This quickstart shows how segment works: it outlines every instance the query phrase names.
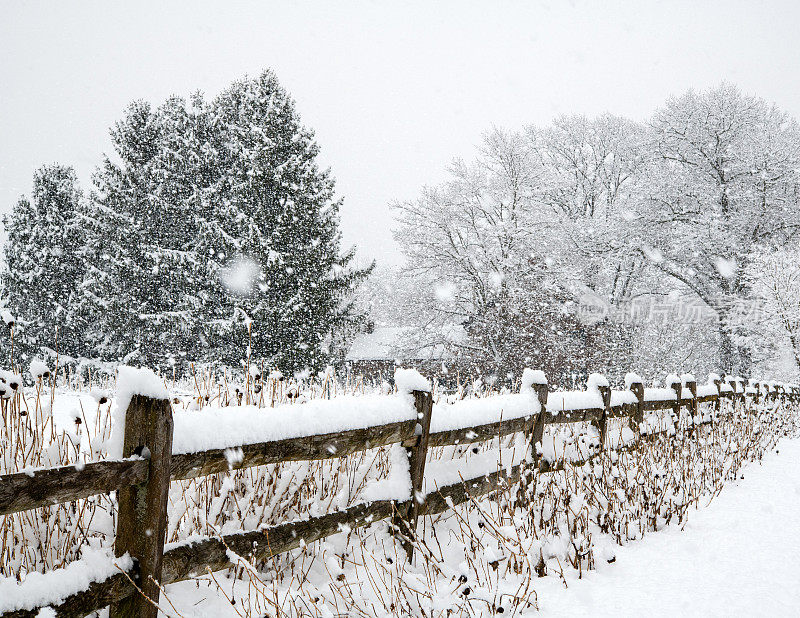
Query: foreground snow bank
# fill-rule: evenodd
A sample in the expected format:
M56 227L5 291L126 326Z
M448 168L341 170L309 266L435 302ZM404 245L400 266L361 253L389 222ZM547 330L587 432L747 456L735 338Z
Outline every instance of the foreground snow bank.
M127 554L120 558L115 559L110 548L97 549L85 548L81 558L60 569L43 574L34 572L27 575L24 581L19 583L12 577L0 579L0 613L18 610L30 610L45 606L59 604L73 594L87 590L91 583L104 580L121 571L130 571L134 564Z
M800 566L800 511L797 507L800 500L800 438L782 441L777 451L765 455L762 465L751 463L743 470L743 478L724 489L710 504L705 500L699 509L691 513L684 527L670 526L640 542L617 548L614 564L598 563L597 571L584 571L580 580L566 569L567 589L560 581L545 577L537 582L542 616L617 616L621 615L676 616L795 616L800 605L800 590L796 581Z

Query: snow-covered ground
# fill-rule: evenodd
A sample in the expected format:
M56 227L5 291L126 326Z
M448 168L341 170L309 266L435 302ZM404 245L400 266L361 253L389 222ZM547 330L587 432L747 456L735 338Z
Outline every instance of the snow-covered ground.
M683 529L673 526L616 550L616 561L612 564L600 564L597 571L588 573L580 580L566 572L568 588L552 576L540 580L537 590L541 616L796 616L800 614L800 448L800 438L782 440L777 452L767 453L762 464L750 463L742 471L743 478L724 487L721 493L706 507L689 513L688 522Z
M407 564L385 520L355 532L345 527L336 535L255 566L235 556L239 568L168 586L159 604L169 616L263 616L276 606L279 616L394 615L479 616L485 611L517 616L604 615L748 615L752 614L793 615L800 598L791 580L800 569L800 518L795 509L800 500L800 438L782 438L797 433L796 408L770 403L744 406L725 403L714 425L693 426L713 408L704 403L696 420L683 414L673 423L671 410L659 413L672 429L642 442L639 449L619 451L614 440L607 441L609 455L538 478L537 482L448 510L435 520L425 520L416 564ZM168 543L181 543L198 535L228 534L339 509L364 500L405 499L410 493L407 458L400 444L388 449L327 462L294 462L172 484ZM310 433L308 422L296 423L316 409L316 431L337 431L351 426L413 418L412 402L403 391L429 387L419 374L408 372L396 380L401 393L348 395L265 408L176 405L177 451L239 444L242 434L261 439L285 438ZM29 414L10 414L17 424L5 427L4 449L26 434L19 427L46 427L33 435L65 434L41 451L56 460L101 456L109 441L109 393L60 393L53 403L37 389L13 400L12 413L24 401ZM43 524L16 515L8 520L14 543L9 554L23 574L43 569L21 562L38 538L61 538L43 564L49 575L31 575L20 585L13 575L0 582L0 610L55 602L65 595L31 595L29 586L54 593L50 578L67 584L86 557L64 570L54 566L79 558L67 525L76 515L63 506ZM528 449L528 439L521 435L477 445L457 445L433 449L426 473L426 491L518 464ZM434 405L437 431L520 416L537 406L529 385L522 392ZM576 423L547 427L542 452L546 461L584 459L599 445L595 428ZM113 536L113 506L105 496L94 502L85 522L93 548L109 547ZM179 446L202 427L216 424L239 430L233 442ZM609 422L609 434L624 442L625 428L616 419ZM202 439L229 440L217 431L200 431ZM114 400L126 398L124 380ZM721 494L709 504L709 495L721 488ZM767 452L762 463L751 462Z
M691 511L685 527L672 526L615 550L616 560L611 565L600 561L596 571L584 572L582 580L573 569L565 569L566 584L553 574L533 582L540 611L524 612L524 616L796 616L800 607L800 588L797 584L800 560L800 437L782 441L777 452L767 453L762 464L749 463L742 470L743 479L727 484L713 501L705 500L699 509ZM183 616L241 616L223 596L204 585L198 588L192 581L166 587L170 598ZM173 608L166 604L165 609L172 614Z

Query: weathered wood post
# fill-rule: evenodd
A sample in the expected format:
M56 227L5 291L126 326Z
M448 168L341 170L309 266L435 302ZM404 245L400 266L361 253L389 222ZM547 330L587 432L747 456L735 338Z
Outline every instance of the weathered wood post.
M424 474L429 440L432 411L432 393L415 389L412 393L417 419L414 442L406 446L409 459L411 484L411 504L407 513L401 513L399 519L396 523L400 528L402 534L401 543L406 553L409 563L413 558L413 539L416 534L417 523L425 501L424 486Z
M541 443L543 439L543 434L546 423L547 404L549 388L548 384L545 380L543 383L535 383L530 386L536 394L540 409L538 414L536 415L531 434L531 439L530 446L534 464L534 468L538 469L540 457L536 446Z
M729 382L733 390L733 395L732 399L734 403L734 409L738 408L736 405L739 399L739 383L737 379L733 379ZM743 399L743 394L742 397Z
M531 427L529 447L533 465L533 471L525 471L529 474L522 478L519 487L518 500L524 508L528 508L532 496L534 495L539 472L544 470L544 462L540 456L538 445L543 442L543 436L547 418L547 406L549 387L547 378L544 371L526 368L523 372L521 391L535 393L539 406L539 410L534 419ZM534 569L540 578L546 575L546 567L542 552L540 550L540 558ZM529 509L529 516L533 518L533 509Z
M640 379L637 378L636 380L630 381L629 388L634 394L637 400L637 402L634 414L631 420L632 427L638 440L641 429L641 425L644 421L644 386Z
M726 374L722 379L722 383L728 386L732 389L733 393L729 397L732 405L729 408L729 410L735 410L736 401L735 388L735 384L731 382L731 378ZM729 416L729 414L725 416Z
M760 401L761 387L761 383L757 381L750 379L752 380L748 380L749 385L754 389L753 400L753 405L758 405Z
M538 471L540 456L536 445L541 443L546 422L546 412L548 393L547 379L542 371L534 371L526 368L523 373L520 392L535 395L539 406L537 413L531 416L526 426L526 432L529 437L529 450L532 464L530 468L523 466L518 490L517 501L523 508L527 508L530 503L530 499L535 490L536 478L535 471Z
M690 404L690 412L692 419L692 428L694 429L696 426L696 420L698 416L698 407L699 409L697 398L697 385L696 380L687 380L685 383L685 387L690 391L692 398Z
M672 411L674 416L675 429L677 430L679 426L682 392L683 386L681 381L676 375L671 383L667 384L667 386L675 391L676 395L676 400L672 407Z
M127 408L125 419L125 432L122 456L126 458L138 455L149 460L149 474L146 482L118 490L118 517L115 544L115 555L119 557L126 553L136 560L135 581L143 594L137 593L110 606L110 618L156 618L158 610L155 605L159 598L163 553L166 531L173 425L172 413L169 399L155 399L141 395L133 395Z
M608 418L611 412L611 387L606 385L602 385L598 387L602 400L603 410L597 425L599 430L600 438L600 449L601 451L605 450L605 446L607 431Z
M715 411L718 416L721 412L722 398L722 391L721 386L722 382L721 378L717 375L713 375L711 380L717 389L717 398L715 402Z

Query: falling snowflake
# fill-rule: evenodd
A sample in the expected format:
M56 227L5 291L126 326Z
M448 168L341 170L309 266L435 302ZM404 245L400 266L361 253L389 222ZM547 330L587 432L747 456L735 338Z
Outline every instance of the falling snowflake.
M715 267L721 276L727 279L731 279L735 276L737 269L737 263L735 258L727 259L718 256L715 261Z
M227 265L220 269L219 274L220 281L225 288L232 294L240 296L247 296L252 294L255 283L261 273L261 269L258 263L246 256L240 255L231 260Z

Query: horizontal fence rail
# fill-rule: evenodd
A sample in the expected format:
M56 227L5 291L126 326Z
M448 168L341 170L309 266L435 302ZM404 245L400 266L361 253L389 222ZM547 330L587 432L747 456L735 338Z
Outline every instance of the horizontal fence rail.
M40 507L67 502L117 490L118 488L144 483L148 478L148 462L140 458L136 460L120 461L99 461L73 466L65 466L0 476L0 515L8 514Z
M217 449L196 453L172 455L171 480L182 480L205 476L216 473L262 465L295 461L306 461L338 458L361 451L402 442L413 439L416 421L403 421L389 424L320 435L308 436L239 446L242 452L242 461L232 462L226 453L230 449Z
M698 396L696 383L674 384L675 398L646 399L647 392L640 383L631 384L630 391L612 391L607 387L600 387L602 407L547 410L548 390L546 384L534 384L539 406L532 414L470 427L428 433L424 417L430 425L431 394L414 391L418 419L324 434L234 446L242 454L232 461L228 449L215 449L194 453L170 454L172 420L168 402L134 395L126 415L126 435L142 435L141 441L156 440L157 444L145 444L169 470L169 480L185 480L257 466L295 461L332 459L379 447L402 444L420 469L416 477L412 468L412 487L421 490L426 450L432 447L477 443L522 432L531 434L531 454L536 463L536 446L546 425L591 422L600 430L600 445L604 449L607 420L628 418L636 430L646 412L687 409L695 413L699 404L714 403L718 410L722 400L757 403L762 398L768 401L799 402L799 388L766 387L764 382L751 389L734 380L730 385L716 381L716 392ZM120 573L73 595L54 607L57 616L83 616L111 604L111 617L126 615L155 616L156 607L139 594L131 581L148 576L164 585L232 566L227 548L240 555L266 559L339 532L343 526L356 528L390 518L406 538L413 535L417 516L437 514L475 497L506 489L519 480L520 465L505 471L496 472L440 488L420 501L381 500L357 505L318 517L179 545L162 552L164 537L142 541L143 546L127 547L138 561L136 574ZM0 516L116 491L130 491L152 501L154 523L163 531L167 518L163 495L162 469L152 460L134 456L120 461L98 461L85 464L27 471L0 476ZM122 510L116 536L139 541ZM614 393L627 393L634 392L637 401L610 405ZM2 616L37 616L38 609L7 612ZM542 473L568 465L563 461L551 469L543 460L536 465Z
M184 454L173 454L171 458L171 480L185 480L262 465L296 461L307 461L333 459L378 447L407 442L414 438L415 421L403 421L395 423L320 435L241 445L242 460L230 461L227 448ZM98 461L76 466L65 466L27 471L0 476L0 516L31 509L86 498L143 482L147 477L147 463L142 459L125 461ZM473 427L430 433L429 447L474 443L525 431L531 420L530 415ZM646 412L692 407L694 403L709 403L724 399L744 400L744 393L740 391L705 396L692 399L643 401L642 409ZM544 417L544 425L597 421L605 409L597 407L548 412ZM608 419L631 417L637 405L626 403L609 407ZM791 401L800 400L800 393L786 393L781 396Z

